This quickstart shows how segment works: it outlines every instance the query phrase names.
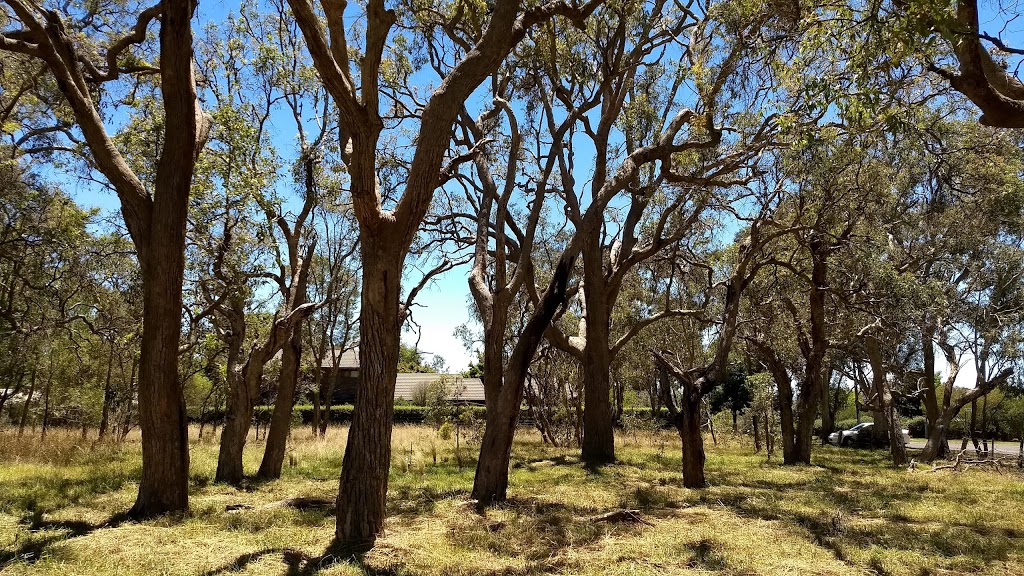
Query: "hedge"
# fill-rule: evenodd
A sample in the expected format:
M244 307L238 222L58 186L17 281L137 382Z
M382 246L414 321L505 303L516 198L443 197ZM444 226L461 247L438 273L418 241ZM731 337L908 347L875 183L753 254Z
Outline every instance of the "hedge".
M430 409L425 406L399 404L394 406L394 423L420 423L425 422ZM354 406L350 404L330 406L330 422L347 423L351 421ZM652 416L652 410L648 407L637 407L623 409L623 417L630 417L644 419L658 418L663 419L667 417L665 410L660 410L658 414ZM304 425L312 422L313 408L310 404L300 404L293 407L293 418L299 418ZM273 406L255 406L254 418L260 422L269 422L273 411ZM476 418L481 419L485 418L486 410L483 406L472 405L468 407ZM520 413L520 422L529 422L529 411L524 406Z

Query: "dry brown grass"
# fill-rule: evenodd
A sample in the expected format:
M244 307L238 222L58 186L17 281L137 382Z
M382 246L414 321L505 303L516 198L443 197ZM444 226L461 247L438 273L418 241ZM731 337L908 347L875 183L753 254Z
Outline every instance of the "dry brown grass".
M296 463L280 481L237 489L211 483L217 447L210 439L193 440L192 515L140 523L118 523L116 515L132 503L139 466L137 437L122 445L82 442L77 432L18 439L11 431L0 432L0 566L5 574L544 574L943 574L1024 575L1024 487L1021 477L976 470L965 473L908 471L888 468L881 453L823 448L815 452L815 467L786 468L753 453L744 439L727 438L708 452L708 489L691 490L680 487L678 442L669 432L626 434L619 437L620 464L590 471L578 463L575 450L543 446L535 433L523 430L514 452L510 502L478 515L467 500L474 467L472 446L457 457L452 444L425 427L396 426L388 524L378 546L358 563L336 563L324 554L334 530L330 510L298 510L271 504L297 495L331 499L335 493L346 431L337 428L323 441L298 428L291 444ZM639 510L650 524L594 522L593 516L622 507ZM246 455L247 470L256 471L263 444L252 441ZM240 504L249 507L230 513L224 507Z

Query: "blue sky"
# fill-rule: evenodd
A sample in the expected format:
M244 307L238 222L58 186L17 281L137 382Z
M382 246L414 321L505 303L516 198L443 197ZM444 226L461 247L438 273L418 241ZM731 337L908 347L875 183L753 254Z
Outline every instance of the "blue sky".
M437 277L422 293L417 300L414 317L420 328L419 348L422 352L443 357L450 370L457 371L464 369L472 356L454 334L457 327L471 321L467 278L469 266L462 266ZM64 181L64 187L85 207L98 208L107 213L116 213L120 204L113 193L84 180L71 178ZM221 20L228 12L237 11L240 3L236 1L206 0L199 7L197 34L204 22ZM1001 23L1006 21L1005 12L1001 12L991 4L983 7L982 29L995 33L1002 27ZM973 367L967 361L958 380L962 385L972 385L974 378ZM418 335L407 331L402 339L412 344ZM290 142L274 142L282 152L292 147ZM1021 33L1011 27L1008 36L1010 40L1017 40ZM413 272L406 280L407 285L419 280ZM581 171L585 166L578 166Z

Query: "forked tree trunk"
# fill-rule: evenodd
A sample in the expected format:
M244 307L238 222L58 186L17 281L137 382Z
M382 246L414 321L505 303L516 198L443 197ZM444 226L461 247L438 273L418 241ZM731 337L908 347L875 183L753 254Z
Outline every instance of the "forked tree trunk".
M518 340L503 372L499 372L503 362L491 358L502 358L509 301L497 301L491 309L492 318L485 336L485 372L484 379L487 408L487 423L478 461L472 494L480 507L506 499L511 449L525 389L526 379L530 364L556 311L566 301L567 285L577 255L571 250L562 253L547 288Z
M240 484L244 478L243 456L248 434L251 427L254 410L254 398L248 389L249 369L243 367L242 374L235 377L238 381L232 386L229 382L226 411L222 429L215 481L236 485ZM256 385L258 391L258 381Z
M302 347L302 333L297 325L290 339L283 349L281 371L276 399L267 437L264 455L257 476L261 479L267 480L280 478L286 450L287 440L290 430L295 394L299 377Z
M496 501L502 501L507 497L508 479L508 470L515 429L519 414L516 391L509 389L514 383L505 379L504 341L508 320L507 296L497 295L491 307L489 321L484 334L484 367L483 382L485 389L485 426L473 484L472 497L477 500L479 506L486 506ZM525 384L522 393L525 393Z
M810 464L814 422L817 416L819 402L823 385L824 358L829 346L825 329L825 296L828 289L827 277L828 267L828 248L821 237L815 233L807 244L812 262L811 279L808 296L809 320L808 346L800 345L805 358L805 373L798 400L798 418L796 436L796 456L799 463Z
M329 373L328 380L322 396L322 402L319 425L319 435L321 438L325 437L332 415L331 410L339 371L339 367L335 364Z
M370 238L363 234L361 245L363 267L360 327L360 367L355 405L341 472L339 496L337 500L337 521L334 548L341 554L352 554L368 551L383 528L391 453L391 441L401 322L399 306L401 277L404 252L399 246L387 243L386 239Z
M946 457L950 451L946 436L948 428L952 418L948 416L948 411L939 416L929 432L925 446L919 456L921 462L931 462L938 458Z
M507 497L511 451L519 415L519 405L524 391L511 389L517 387L513 381L506 380L499 399L488 408L486 415L486 424L475 474L472 495L481 507L496 502L504 501Z
M783 461L784 465L794 465L799 463L796 447L796 430L793 406L793 392L792 381L788 371L779 356L769 346L753 341L756 353L773 377L778 393Z

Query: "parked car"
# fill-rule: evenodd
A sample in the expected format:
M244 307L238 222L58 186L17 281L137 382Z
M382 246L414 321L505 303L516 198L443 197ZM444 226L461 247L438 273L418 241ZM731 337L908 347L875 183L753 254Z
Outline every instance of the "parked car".
M830 444L844 447L851 446L870 446L873 440L872 433L873 423L868 422L859 424L847 430L835 432L829 435L828 440ZM909 430L903 428L902 433L904 445L909 444L910 440Z

